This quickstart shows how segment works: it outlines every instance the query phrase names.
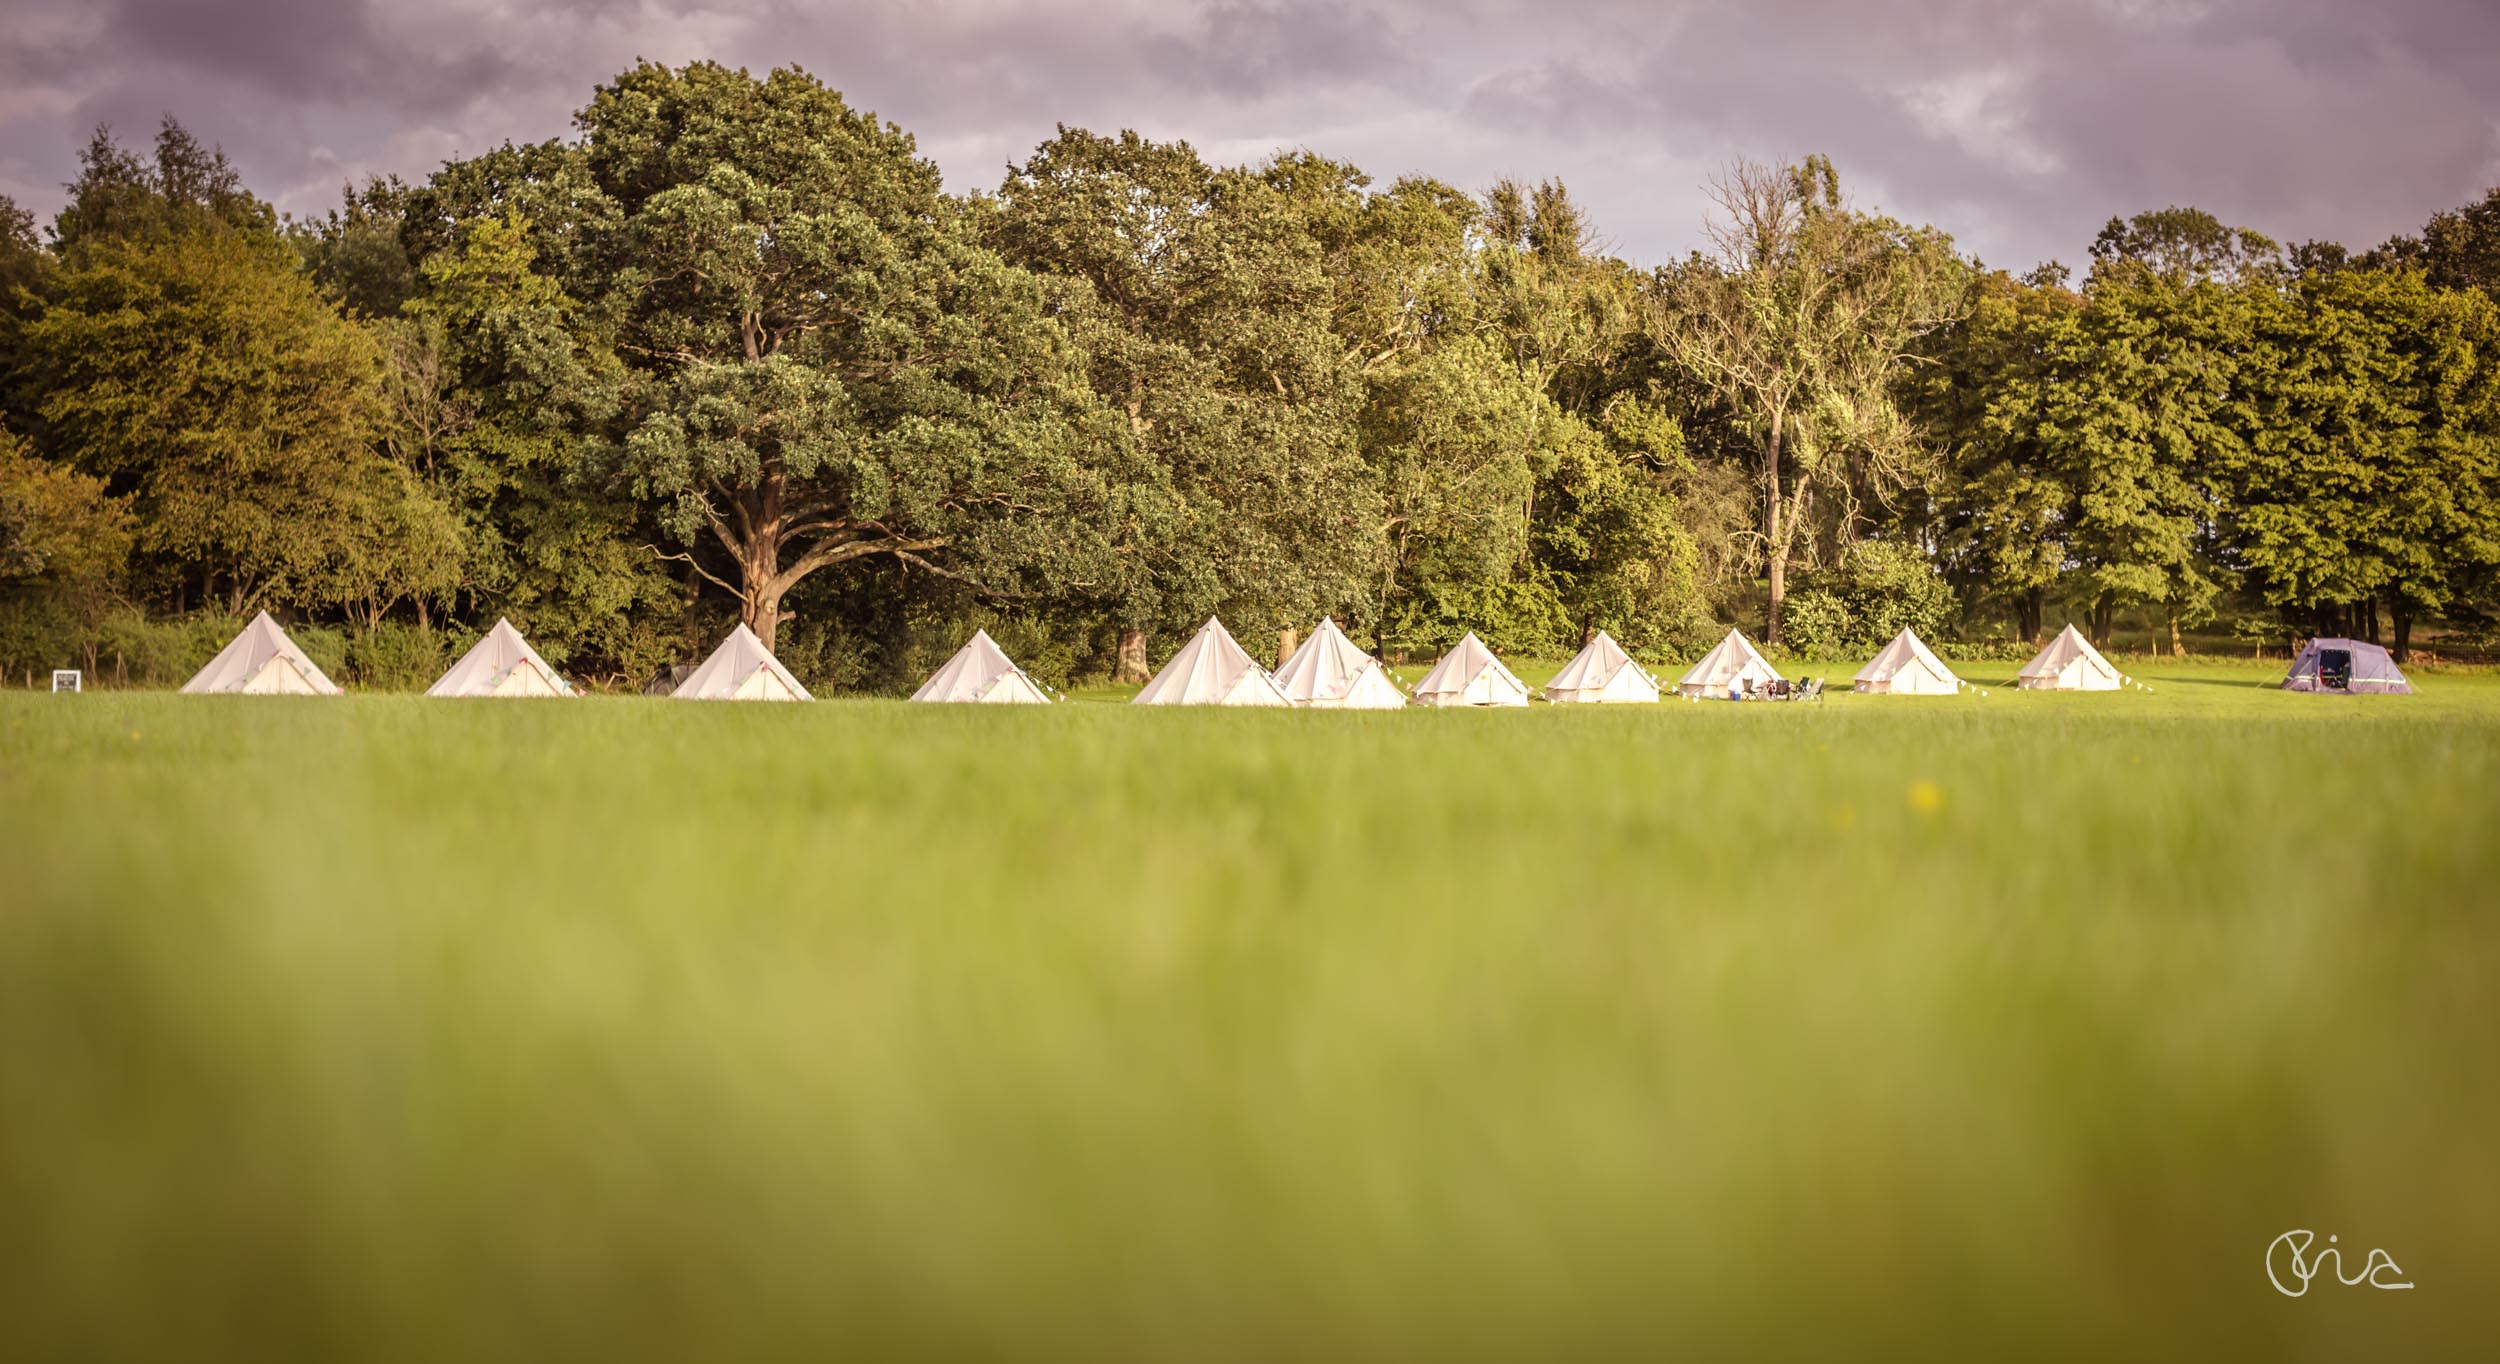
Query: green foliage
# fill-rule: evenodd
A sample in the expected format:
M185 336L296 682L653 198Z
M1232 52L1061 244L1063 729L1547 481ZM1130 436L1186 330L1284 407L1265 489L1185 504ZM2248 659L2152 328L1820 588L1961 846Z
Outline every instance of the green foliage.
M2047 393L2040 435L2049 464L2074 499L2063 529L2068 591L2088 605L2093 636L2106 639L2110 612L2119 602L2158 603L2184 621L2203 616L2221 585L2203 534L2222 510L2217 473L2247 437L2233 410L2256 323L2255 304L2264 295L2205 279L2184 283L2163 272L2122 272L2097 278L2071 328L2052 336L2049 362L2060 376Z
M1739 162L1712 189L1722 213L1710 226L1715 252L1656 272L1653 338L1712 398L1732 415L1758 473L1761 551L1770 573L1768 644L1782 643L1786 571L1818 497L1841 501L1849 510L1924 478L1927 447L1915 438L1901 407L1904 369L1925 335L1960 316L1971 276L1945 234L1854 209L1843 201L1831 161L1819 156L1782 168Z
M572 287L615 323L623 387L608 454L638 494L657 502L661 525L704 562L715 549L727 563L704 574L736 592L743 618L770 644L790 589L816 571L881 555L906 556L1007 589L1023 571L1059 560L1022 531L1035 518L1060 518L1063 541L1079 541L1088 517L1084 390L1063 333L1045 314L1040 284L973 242L910 139L793 68L763 78L702 63L676 71L644 64L602 88L580 118L583 163L603 203Z
M421 692L439 678L471 640L465 638L455 641L430 628L385 620L347 630L337 644L337 671L332 673L333 680L371 690Z
M1449 242L1449 206L1418 190L1390 210L1391 228L1369 221L1360 178L1312 159L1283 162L1268 175L1208 167L1186 143L1158 144L1126 131L1115 139L1065 127L1009 173L982 230L1009 259L1055 280L1054 307L1068 317L1092 389L1115 410L1105 432L1126 482L1095 596L1118 625L1180 632L1218 611L1245 633L1302 625L1329 611L1362 623L1377 615L1385 555L1383 493L1358 444L1361 356L1411 354L1420 322L1368 282L1353 287L1340 318L1326 261L1429 257L1432 241Z
M126 608L109 613L95 634L95 654L99 685L108 677L113 684L142 688L175 688L185 683L235 636L239 622L223 613L211 612L171 615ZM289 633L309 654L313 646L305 643L302 627Z
M2171 284L2265 282L2281 269L2281 251L2273 240L2253 230L2228 226L2208 211L2175 207L2136 214L2132 219L2110 219L2091 247L2093 281L2098 284L2116 276L2151 275Z
M1862 541L1852 546L1839 568L1805 577L1790 600L1788 647L1803 657L1829 659L1870 654L1906 628L1931 642L1940 637L1955 608L1950 586L1918 547L1883 541Z
M1390 623L1384 636L1402 648L1446 645L1469 628L1516 639L1512 647L1531 646L1505 621L1478 619L1472 614L1502 595L1529 551L1530 511L1537 482L1555 461L1550 403L1539 388L1480 342L1465 338L1429 351L1372 382L1363 420L1363 443L1383 490L1391 558L1382 605Z
M274 242L277 223L274 209L248 192L221 150L203 146L170 115L163 119L150 157L145 158L118 143L107 128L99 126L81 154L81 173L69 187L69 200L53 221L53 239L63 258L75 264L89 245L165 241L181 237L238 234L263 242Z
M103 481L41 459L26 441L0 427L0 582L14 586L36 583L67 592L108 595L117 587L132 542L130 519L123 501L107 495Z
M2056 388L2068 381L2061 365L2084 299L2065 288L2061 269L2018 280L1999 272L1982 278L1974 289L1971 312L1935 340L1928 365L1915 373L1918 417L1946 451L1934 526L1941 567L1973 603L1992 598L2012 606L2021 638L2038 639L2042 631L2043 597L2058 587L2068 566L2064 531L2076 518L2077 497L2051 453L2049 406Z
M351 188L343 193L341 206L316 223L296 225L290 230L308 271L322 291L348 313L369 318L388 318L397 314L419 291L418 266L405 246L405 212L411 189L394 177L376 177L360 190Z
M2495 186L2476 202L2432 216L2419 240L2391 243L2387 253L2402 263L2419 265L2438 289L2477 290L2500 305L2500 186Z
M1550 471L1538 488L1530 542L1537 568L1552 584L1562 610L1577 627L1564 642L1575 642L1591 629L1608 629L1628 650L1651 650L1707 631L1709 621L1698 589L1699 554L1670 479L1690 468L1679 427L1662 412L1627 394L1611 402L1595 427L1567 415L1549 419L1562 429Z
M406 539L415 527L441 524L440 511L377 460L372 444L383 422L380 356L367 333L337 315L295 268L290 252L234 186L221 158L207 159L170 123L152 174L101 136L58 227L65 253L41 314L22 330L17 380L40 395L33 407L46 450L131 499L141 577L159 601L219 602L235 613L263 603L384 608L391 601L441 592L437 541Z
M2500 565L2500 418L2500 311L2478 293L2438 291L2413 270L2351 269L2310 280L2271 310L2250 442L2231 465L2234 544L2267 602L2306 613L2328 603L2366 601L2386 593L2407 610L2437 609Z
M584 459L587 437L615 417L622 367L602 331L543 266L531 223L515 215L477 218L422 264L420 292L381 334L390 362L386 386L394 408L388 443L396 458L461 511L465 544L462 591L511 619L555 665L610 680L645 678L677 648L669 610L676 595L631 491L596 475Z
M125 500L107 495L103 481L41 459L24 440L0 427L0 673L67 665L121 596L132 539L132 523Z
M0 429L32 427L31 396L25 389L17 359L24 347L23 327L42 310L43 296L55 261L37 242L32 216L5 195L0 195Z

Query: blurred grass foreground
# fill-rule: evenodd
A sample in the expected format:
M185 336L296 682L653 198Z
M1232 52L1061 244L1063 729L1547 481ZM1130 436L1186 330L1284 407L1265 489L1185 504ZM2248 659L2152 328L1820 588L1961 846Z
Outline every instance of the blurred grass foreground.
M670 704L0 696L0 1354L15 1359L1528 1358L1992 1353L2025 1358L2487 1359L2500 1327L2500 679L2419 676L2415 699L2289 698L2212 671L2137 694L1390 714ZM2381 1246L2417 1288L2269 1287L2265 1248L2288 1228L2339 1235L2349 1274Z

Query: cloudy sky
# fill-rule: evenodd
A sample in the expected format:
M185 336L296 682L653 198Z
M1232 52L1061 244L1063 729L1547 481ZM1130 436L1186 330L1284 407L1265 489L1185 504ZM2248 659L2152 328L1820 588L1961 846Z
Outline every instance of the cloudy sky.
M1729 158L1831 153L1858 202L1945 227L1993 264L2077 259L2108 216L2188 202L2282 238L2371 244L2500 183L2500 0L1264 0L0 0L0 190L48 219L87 133L100 121L142 141L166 111L225 148L257 191L298 214L326 209L344 179L385 171L415 177L454 155L563 133L593 85L635 59L717 59L758 69L795 62L915 134L956 189L985 188L1059 122L1189 140L1214 160L1255 161L1281 147L1308 147L1389 177L1419 171L1476 189L1502 176L1566 179L1615 251L1647 263L1696 244L1704 179Z

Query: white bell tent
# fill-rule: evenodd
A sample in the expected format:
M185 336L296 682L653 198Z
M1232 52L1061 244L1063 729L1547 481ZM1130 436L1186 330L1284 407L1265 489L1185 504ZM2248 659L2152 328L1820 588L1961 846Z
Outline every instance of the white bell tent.
M1293 704L1268 672L1259 666L1217 619L1212 616L1132 700L1137 705L1190 705L1288 707Z
M263 610L180 690L186 694L283 694L333 696L343 694Z
M1051 699L1047 692L1009 658L984 630L976 630L974 637L909 697L912 702L1014 704L1049 704Z
M678 699L761 701L807 701L813 699L742 621L713 653L671 694Z
M552 698L575 695L572 689L505 619L499 618L492 629L425 692L429 697L487 697Z
M1610 634L1601 629L1543 689L1546 701L1558 704L1599 703L1655 703L1661 698L1658 683L1613 640Z
M2084 691L2112 691L2120 689L2125 678L2070 623L2019 672L2017 682L2021 689Z
M1907 627L1854 676L1853 689L1860 693L1906 695L1949 695L1959 693L1960 679Z
M1413 697L1417 704L1439 707L1476 706L1525 706L1528 702L1528 688L1470 631L1416 686Z
M1767 682L1785 680L1738 630L1732 628L1726 637L1679 680L1678 689L1682 695L1711 698L1726 698L1734 685L1755 691Z
M1325 616L1275 674L1277 684L1294 704L1311 708L1375 709L1403 708L1409 699L1378 661L1361 650L1331 619Z

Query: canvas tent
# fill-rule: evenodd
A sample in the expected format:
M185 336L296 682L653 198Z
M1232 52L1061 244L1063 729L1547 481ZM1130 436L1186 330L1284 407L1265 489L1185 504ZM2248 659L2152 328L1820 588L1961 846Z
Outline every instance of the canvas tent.
M1331 619L1325 616L1275 674L1276 683L1294 704L1314 708L1380 709L1404 707L1409 701L1405 693L1378 662L1353 643Z
M1738 630L1731 629L1727 636L1688 671L1678 682L1679 693L1688 696L1725 698L1734 686L1754 690L1771 681L1784 679Z
M1417 704L1439 707L1472 706L1525 706L1528 702L1528 688L1470 631L1416 686L1413 699Z
M2017 682L2021 689L2100 691L2118 690L2125 679L2070 623L2019 672Z
M742 621L713 653L671 693L675 698L754 701L805 701L813 699Z
M185 694L252 694L339 695L343 692L314 665L264 610L180 689Z
M1216 618L1212 616L1133 699L1133 704L1289 707L1292 703L1270 674L1249 656Z
M2284 690L2346 694L2412 694L2408 680L2383 647L2365 641L2317 638L2305 645L2281 686Z
M1960 679L1907 627L1854 676L1853 689L1860 693L1906 695L1949 695L1959 692Z
M1544 688L1545 700L1556 704L1657 702L1660 698L1659 685L1602 629L1581 650Z
M1050 704L1050 698L1043 688L1012 661L984 630L977 630L971 640L909 697L913 702L1013 704Z
M575 693L505 619L499 618L492 629L425 692L429 697L565 697Z

